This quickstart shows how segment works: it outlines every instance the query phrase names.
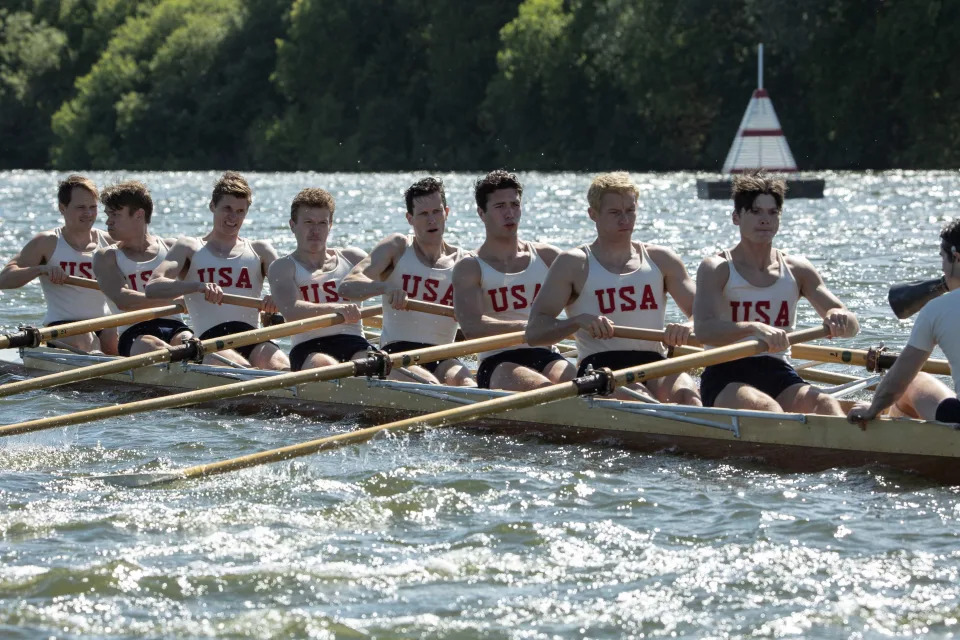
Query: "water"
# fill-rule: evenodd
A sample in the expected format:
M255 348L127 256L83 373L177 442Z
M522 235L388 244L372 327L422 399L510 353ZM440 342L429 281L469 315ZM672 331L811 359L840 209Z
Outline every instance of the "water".
M705 461L666 453L646 455L596 446L558 445L456 429L390 438L290 462L158 489L119 489L91 479L94 474L214 461L358 427L357 420L322 421L268 411L253 415L205 410L171 410L0 441L0 638L304 637L319 638L817 637L953 636L960 619L959 490L881 468L835 469L813 474L788 474L749 460ZM937 229L956 213L960 176L952 172L893 172L880 174L829 173L827 197L821 201L787 201L779 244L810 257L830 286L860 317L863 332L848 345L902 347L910 330L886 309L886 290L891 282L937 276ZM272 239L282 254L294 246L286 225L289 202L300 187L324 186L337 197L334 240L368 249L388 231L404 231L402 192L416 174L265 174L249 176L256 196L244 235ZM691 174L643 175L638 237L674 247L693 273L702 256L734 243L728 203L697 201ZM583 198L590 178L582 174L530 174L525 177L524 235L570 247L592 236ZM55 174L44 172L0 173L0 256L5 261L36 232L56 226ZM154 232L172 236L206 229L213 173L93 174L98 184L135 177L150 184L156 201ZM0 400L0 423L83 409L130 397L56 390ZM483 231L472 204L471 175L445 175L452 212L448 238L469 248L478 245ZM2 323L8 329L43 316L39 286L2 292ZM814 324L814 311L801 307L800 326Z

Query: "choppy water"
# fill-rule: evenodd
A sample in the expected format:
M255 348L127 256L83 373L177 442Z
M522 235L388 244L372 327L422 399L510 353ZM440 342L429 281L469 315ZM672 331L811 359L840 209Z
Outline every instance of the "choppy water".
M118 419L0 441L0 638L282 637L489 638L802 636L830 638L954 634L960 615L959 490L879 468L839 469L813 474L787 474L751 461L705 461L668 454L644 455L608 448L554 444L453 430L394 438L202 481L149 490L118 489L91 479L91 474L211 461L309 439L357 425L349 420L326 423L290 415L174 410L132 419ZM828 197L821 201L788 201L779 244L807 255L862 321L863 333L849 345L904 344L909 329L886 309L886 286L895 281L937 275L937 229L957 212L960 176L953 172L900 172L879 174L828 174ZM404 229L402 191L415 174L251 174L256 199L244 235L271 238L283 252L294 246L286 225L288 203L302 186L324 186L337 196L335 239L368 249L387 232ZM733 243L728 204L696 200L691 174L637 175L643 186L638 236L674 247L693 271L703 255ZM592 235L583 200L589 175L528 174L523 225L525 234L569 248ZM7 260L33 233L56 225L55 173L0 172L0 258ZM167 236L204 230L213 173L94 174L97 183L137 177L150 184L157 202L154 229ZM118 399L107 395L56 390L0 400L0 423L88 408ZM483 230L472 206L471 175L445 175L452 209L449 238L470 248L478 244ZM43 315L38 284L0 296L0 321L8 329ZM800 312L800 323L812 324L816 315L807 307Z

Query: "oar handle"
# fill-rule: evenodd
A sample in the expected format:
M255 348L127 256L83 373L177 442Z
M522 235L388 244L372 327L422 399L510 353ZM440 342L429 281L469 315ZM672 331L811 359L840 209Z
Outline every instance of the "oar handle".
M257 298L232 294L223 294L222 303L237 306L262 310L264 300ZM67 276L64 284L95 290L101 290L96 280L72 276Z
M666 333L664 330L659 330L619 326L615 326L614 331L614 337L660 342L665 341ZM685 346L698 347L703 346L696 339L695 335L691 333Z
M406 305L404 310L421 312L453 318L455 317L454 312L454 308L449 306L412 299L406 299Z

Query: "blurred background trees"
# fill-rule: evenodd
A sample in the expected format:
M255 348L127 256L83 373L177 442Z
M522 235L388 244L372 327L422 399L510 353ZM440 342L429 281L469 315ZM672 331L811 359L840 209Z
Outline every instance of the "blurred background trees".
M943 0L722 0L438 0L7 0L0 11L0 168L78 168L320 170L485 169L496 165L531 170L626 168L632 170L718 169L756 82L756 42L766 44L766 83L799 164L809 169L936 168L960 165L960 59L960 3Z

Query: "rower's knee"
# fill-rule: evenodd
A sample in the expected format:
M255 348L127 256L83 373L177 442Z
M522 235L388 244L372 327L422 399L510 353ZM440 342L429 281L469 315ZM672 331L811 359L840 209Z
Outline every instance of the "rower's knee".
M935 420L938 406L946 399L953 396L953 392L945 385L934 377L921 371L911 382L898 400L895 406L906 416L928 420Z
M140 335L133 342L130 349L130 356L134 356L163 349L169 346L166 342L152 335Z
M813 413L820 415L842 416L846 415L837 399L824 393L818 393L815 400Z
M782 412L782 407L774 398L752 386L741 383L730 383L718 394L712 405L716 407L777 412Z

